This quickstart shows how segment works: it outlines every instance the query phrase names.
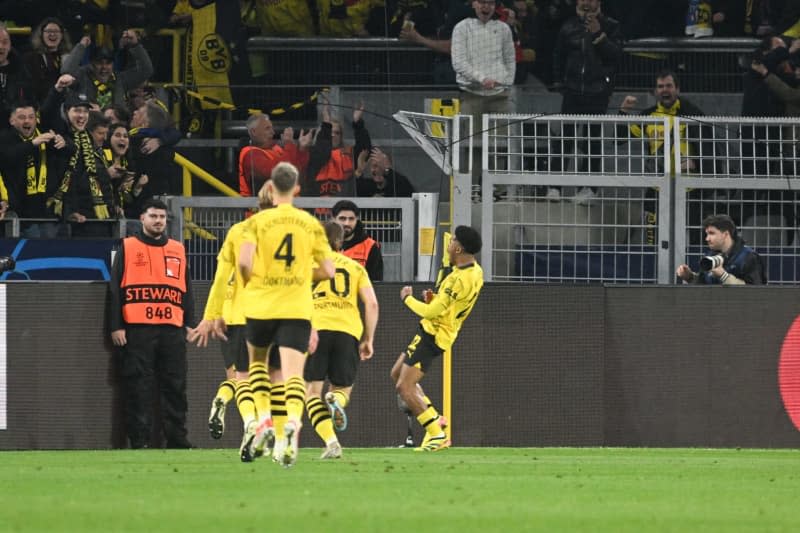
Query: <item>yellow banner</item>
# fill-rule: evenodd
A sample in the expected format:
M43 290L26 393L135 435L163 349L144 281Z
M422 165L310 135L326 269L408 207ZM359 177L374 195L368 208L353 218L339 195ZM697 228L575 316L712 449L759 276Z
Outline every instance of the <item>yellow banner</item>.
M217 20L215 2L192 11L191 63L192 67L192 78L200 94L213 100L201 100L202 109L216 109L220 107L212 101L225 102L232 102L232 97L230 91L228 74L230 70L232 61L230 51L224 39L216 33Z

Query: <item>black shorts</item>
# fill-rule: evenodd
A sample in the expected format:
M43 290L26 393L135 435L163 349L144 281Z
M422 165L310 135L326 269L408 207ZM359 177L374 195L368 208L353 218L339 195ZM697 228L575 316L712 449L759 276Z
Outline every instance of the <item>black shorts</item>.
M404 364L418 368L423 372L427 372L432 362L443 354L443 350L436 344L433 336L426 332L420 327L419 331L414 337L406 349L407 356L404 360Z
M333 386L350 387L354 383L360 358L358 351L358 340L351 335L343 332L322 330L318 332L319 340L317 350L307 358L304 370L304 380L309 381L323 381L327 378Z
M247 318L246 328L247 332L247 342L254 346L264 348L269 347L270 343L281 347L288 347L304 353L308 350L308 344L311 327L310 320L294 319L255 319Z
M281 369L281 362L279 349L277 345L273 344L269 347L268 358L268 367L275 369Z
M226 369L233 366L237 372L247 372L249 367L249 360L246 339L246 327L243 325L232 325L227 327L227 334L228 340L221 343L221 348Z

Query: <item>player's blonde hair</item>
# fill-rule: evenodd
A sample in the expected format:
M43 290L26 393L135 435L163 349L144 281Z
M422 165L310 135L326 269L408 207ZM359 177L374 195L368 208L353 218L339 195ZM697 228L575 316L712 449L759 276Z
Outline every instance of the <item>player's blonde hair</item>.
M259 190L257 197L258 197L258 201L259 209L262 210L268 209L274 207L273 202L271 191L269 185L271 182L271 180L267 180L262 186Z

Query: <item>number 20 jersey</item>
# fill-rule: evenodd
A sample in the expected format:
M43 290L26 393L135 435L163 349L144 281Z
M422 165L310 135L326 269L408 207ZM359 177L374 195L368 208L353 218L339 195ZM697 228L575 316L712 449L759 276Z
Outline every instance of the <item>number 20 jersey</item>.
M312 296L312 269L315 262L319 264L326 259L332 259L333 253L328 243L321 223L309 213L287 204L282 204L272 209L262 211L248 219L242 237L242 242L255 243L256 249L253 262L251 278L245 287L242 301L244 314L247 318L262 319L311 319L313 307Z
M372 286L367 270L357 262L341 253L334 253L333 259L336 273L333 279L321 281L314 285L313 295L314 299L314 310L312 320L312 326L318 330L338 331L348 333L359 341L363 332L363 325L358 305L360 289Z

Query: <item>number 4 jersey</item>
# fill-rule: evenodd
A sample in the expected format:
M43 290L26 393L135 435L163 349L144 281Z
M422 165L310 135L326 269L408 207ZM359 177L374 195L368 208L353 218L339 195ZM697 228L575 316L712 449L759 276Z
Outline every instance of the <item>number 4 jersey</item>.
M333 259L333 253L328 243L321 223L309 213L287 204L282 204L272 209L262 211L247 219L241 242L249 242L256 246L250 279L244 289L242 303L245 317L257 319L300 319L311 320L313 306L312 299L312 271L314 263L320 264L324 259Z

